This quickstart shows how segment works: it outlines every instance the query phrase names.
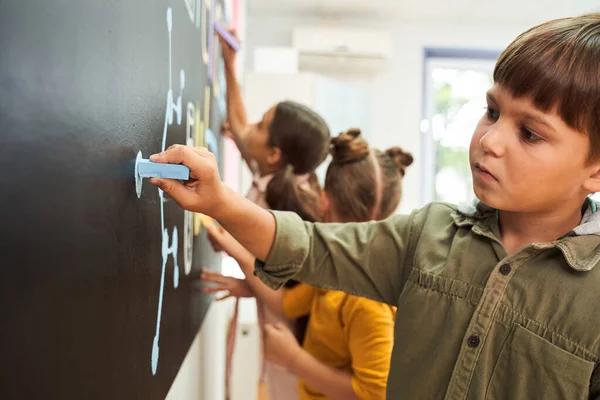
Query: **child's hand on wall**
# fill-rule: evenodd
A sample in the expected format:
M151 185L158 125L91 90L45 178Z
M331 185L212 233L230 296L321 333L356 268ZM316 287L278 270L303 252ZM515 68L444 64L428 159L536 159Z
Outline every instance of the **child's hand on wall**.
M223 251L233 258L239 263L243 262L247 258L249 254L247 250L233 238L234 237L223 228L215 224L205 225L208 235L208 239L215 251Z
M244 298L255 297L246 281L246 280L223 275L219 273L207 270L203 270L201 274L201 279L206 282L210 282L214 284L212 287L203 287L203 292L206 294L210 294L220 292L226 292L226 294L216 298L217 302L230 297Z
M220 227L215 227L218 233L216 236L213 232L212 234L210 229L207 229L207 238L215 252L220 252L225 250L225 249L221 243L221 239L220 235L225 233L225 231L222 227L218 226Z

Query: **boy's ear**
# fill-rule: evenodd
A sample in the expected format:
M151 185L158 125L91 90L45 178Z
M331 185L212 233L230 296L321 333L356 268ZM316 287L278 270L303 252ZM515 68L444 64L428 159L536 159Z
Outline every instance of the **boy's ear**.
M592 170L592 174L584 183L584 187L586 191L592 193L596 193L600 192L600 162L599 162L594 165L594 169Z

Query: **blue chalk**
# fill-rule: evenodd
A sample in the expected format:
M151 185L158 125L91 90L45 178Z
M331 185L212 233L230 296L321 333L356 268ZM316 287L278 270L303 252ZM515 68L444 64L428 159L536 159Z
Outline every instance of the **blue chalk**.
M136 170L141 178L164 178L182 180L189 180L189 168L186 166L178 164L158 163L153 162L147 159L138 159Z
M240 43L237 38L228 31L226 27L219 22L214 20L214 28L219 35L225 40L234 51L239 51L241 47Z

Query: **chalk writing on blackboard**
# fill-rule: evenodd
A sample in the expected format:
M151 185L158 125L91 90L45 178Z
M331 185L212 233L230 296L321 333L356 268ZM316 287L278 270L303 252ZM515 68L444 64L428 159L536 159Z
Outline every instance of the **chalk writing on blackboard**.
M196 0L184 0L191 22L194 23L196 15L195 16L196 10Z
M169 246L169 235L168 230L165 226L164 207L166 201L164 195L163 191L159 189L158 192L160 200L161 218L161 228L162 244L161 248L162 262L161 279L160 284L156 328L153 344L151 358L151 366L153 375L156 374L159 356L159 343L164 289L165 283L166 265L171 255L174 263L173 284L176 289L179 283L179 268L177 259L178 245L178 233L176 225L172 228L171 243ZM161 151L165 151L168 126L173 124L174 120L174 116L176 116L176 122L179 126L182 121L182 96L185 85L185 74L184 70L180 70L179 94L176 101L174 101L172 85L172 11L170 7L167 10L167 24L169 40L168 56L169 68L169 89L167 93L166 112L163 130L162 144ZM190 229L184 224L186 231ZM186 267L185 273L190 273ZM186 214L186 220L190 217ZM189 263L191 268L191 260Z
M179 269L177 257L178 251L178 233L177 226L173 226L171 236L165 225L164 209L166 201L163 190L158 189L160 201L161 219L161 236L162 242L161 249L162 263L156 327L151 356L151 367L153 375L157 373L160 349L159 345L167 260L172 256L174 265L173 280L174 289L178 287L179 281ZM214 11L218 9L220 14L220 7L216 7L214 1L185 0L186 7L191 20L198 28L202 25L208 27L208 31L202 30L202 49L203 61L209 64L209 81L215 66L214 60L218 58L214 47L214 32L213 28ZM202 143L214 154L218 155L218 148L217 137L209 127L210 105L210 89L208 85L205 90L204 118L200 119L200 107L188 102L186 109L186 145L199 145L199 136L203 133ZM182 96L185 85L185 71L181 69L179 75L179 94L175 100L173 93L172 76L172 33L173 27L172 10L168 7L167 15L169 79L169 88L167 94L161 151L165 151L168 127L175 122L181 126L184 111L182 104ZM193 251L193 237L198 234L194 214L185 210L183 240L184 272L187 276L191 272ZM141 182L136 182L136 191L141 197ZM220 92L219 82L212 82L216 92Z
M212 20L211 16L212 14L212 5L211 0L203 0L202 3L200 19L197 22L197 28L203 27L202 28L201 46L202 52L202 59L205 65L209 63L209 55L211 35L214 35L214 30L209 24L209 20ZM210 71L210 65L209 68Z
M184 256L184 271L187 276L191 272L193 252L194 226L194 213L185 210L184 213L184 235L183 242L184 248L183 252ZM196 110L194 105L191 101L187 103L186 122L186 145L192 147L195 145L196 125Z

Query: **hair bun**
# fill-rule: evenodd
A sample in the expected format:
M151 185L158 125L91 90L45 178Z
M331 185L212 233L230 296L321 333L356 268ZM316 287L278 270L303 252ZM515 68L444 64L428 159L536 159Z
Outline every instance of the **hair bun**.
M394 162L398 168L402 176L405 176L406 168L412 164L414 160L413 155L409 152L405 152L402 148L398 147L393 147L386 150L385 152Z
M332 163L338 163L340 164L354 162L362 160L368 157L370 153L370 150L368 144L361 136L361 131L357 128L353 128L339 134L338 136L331 139L330 152L332 159Z

